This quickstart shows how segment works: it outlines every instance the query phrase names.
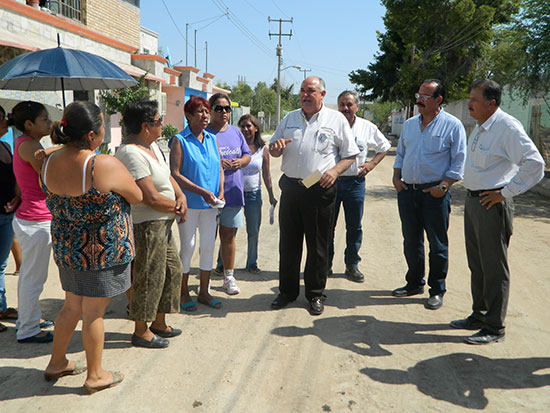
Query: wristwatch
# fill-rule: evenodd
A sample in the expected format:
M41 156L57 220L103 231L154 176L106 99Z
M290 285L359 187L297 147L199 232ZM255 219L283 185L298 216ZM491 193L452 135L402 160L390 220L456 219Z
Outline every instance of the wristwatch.
M442 183L438 185L439 189L440 189L444 192L447 192L448 188L448 185L444 183Z

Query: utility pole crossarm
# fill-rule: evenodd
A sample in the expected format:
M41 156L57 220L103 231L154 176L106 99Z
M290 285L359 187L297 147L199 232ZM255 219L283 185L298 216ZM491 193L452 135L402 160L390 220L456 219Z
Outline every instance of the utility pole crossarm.
M278 43L276 47L276 55L278 58L277 85L277 111L276 115L277 123L281 122L280 121L281 92L280 76L281 72L282 60L282 37L285 36L290 39L292 36L292 30L288 33L282 33L282 23L293 23L293 17L289 20L281 19L272 19L268 16L268 22L279 22L279 29L278 33L273 33L269 32L269 38L271 39L272 36L278 36Z

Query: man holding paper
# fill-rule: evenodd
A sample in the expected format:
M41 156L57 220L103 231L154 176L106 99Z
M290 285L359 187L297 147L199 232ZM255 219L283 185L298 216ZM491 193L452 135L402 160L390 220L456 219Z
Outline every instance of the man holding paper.
M328 270L328 247L332 231L331 225L335 207L336 189L334 185L338 176L352 165L359 151L347 120L340 112L328 108L323 105L323 99L326 94L324 81L318 77L312 76L303 80L300 91L301 109L290 112L279 124L270 142L269 149L272 156L276 157L283 156L281 169L283 173L279 183L282 192L279 212L280 234L279 293L271 306L276 309L283 308L299 296L300 269L304 234L306 239L307 255L304 273L305 293L310 305L311 315L320 315L324 309L324 291Z

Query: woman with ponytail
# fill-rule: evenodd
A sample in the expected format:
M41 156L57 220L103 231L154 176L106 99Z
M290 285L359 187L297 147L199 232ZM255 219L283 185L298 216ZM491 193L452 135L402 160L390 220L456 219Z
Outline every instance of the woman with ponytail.
M53 216L51 229L54 258L59 269L61 284L65 294L65 304L56 319L51 359L45 371L45 379L51 381L65 375L76 375L88 370L84 388L88 394L115 386L124 379L121 373L103 370L101 362L104 339L103 315L111 297L124 293L130 286L130 264L134 256L132 225L129 204L141 202L142 193L125 167L114 157L107 155L97 155L95 151L103 141L104 133L103 117L98 107L92 103L79 101L68 104L61 121L53 124L51 134L52 142L64 146L46 158L41 175L42 185L47 197L46 202ZM67 347L77 324L82 315L82 340L86 355L86 367L81 363L70 361L66 358Z

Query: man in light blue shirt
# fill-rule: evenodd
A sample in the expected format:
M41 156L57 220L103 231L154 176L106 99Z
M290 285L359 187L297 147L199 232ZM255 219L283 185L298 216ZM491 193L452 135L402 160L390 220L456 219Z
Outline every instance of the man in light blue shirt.
M448 241L447 234L450 210L450 185L463 178L466 146L466 134L462 123L455 117L445 112L441 105L445 97L445 89L440 80L430 79L422 83L416 97L419 114L407 120L404 124L398 144L394 167L393 184L397 191L398 203L404 241L404 253L408 267L405 286L395 289L392 293L396 298L424 293L425 280L424 230L430 245L428 283L430 296L424 305L428 310L441 308L446 290L445 281L448 269Z

